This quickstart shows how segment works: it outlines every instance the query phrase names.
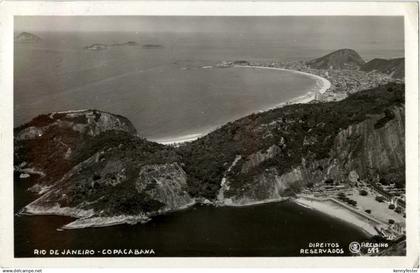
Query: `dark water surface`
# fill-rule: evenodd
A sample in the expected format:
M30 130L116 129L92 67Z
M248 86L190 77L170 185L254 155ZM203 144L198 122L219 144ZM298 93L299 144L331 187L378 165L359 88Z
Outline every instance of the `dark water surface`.
M60 227L73 220L69 217L51 216L15 216L15 257L32 257L35 249L44 249L48 251L52 249L89 249L94 251L96 256L101 256L102 249L153 249L156 256L174 257L179 256L298 256L301 248L308 248L309 243L323 242L338 243L344 251L344 255L350 255L348 251L348 244L353 241L361 241L368 238L366 234L354 227L336 219L288 201L244 207L216 207L200 205L184 210L155 217L149 222L145 224L129 225L121 225L109 227L57 231ZM26 192L15 190L15 196L20 197L15 203L15 212L19 210L25 203L21 201L29 197Z

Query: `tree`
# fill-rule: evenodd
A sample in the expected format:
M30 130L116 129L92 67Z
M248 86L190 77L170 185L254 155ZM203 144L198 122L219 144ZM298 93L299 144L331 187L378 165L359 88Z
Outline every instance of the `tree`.
M395 209L395 205L391 204L387 207L392 210Z
M355 206L357 205L357 201L350 199L349 198L348 202L350 205Z
M338 198L341 199L347 198L346 197L345 193L341 192L338 194Z
M361 196L367 196L368 194L369 193L365 190L360 190L359 193Z
M385 198L382 196L377 196L376 195L375 200L381 203L382 202L384 202Z
M395 210L395 212L399 213L403 212L402 211L401 207L397 207Z
M393 224L396 222L392 219L390 219L389 218L388 223L392 225Z
M380 178L379 182L383 185L389 185L389 183L386 179L382 177L383 178Z
M369 209L365 210L366 213L371 214L371 210Z
M332 185L334 181L333 179L327 179L327 181L326 179L324 183L330 185Z

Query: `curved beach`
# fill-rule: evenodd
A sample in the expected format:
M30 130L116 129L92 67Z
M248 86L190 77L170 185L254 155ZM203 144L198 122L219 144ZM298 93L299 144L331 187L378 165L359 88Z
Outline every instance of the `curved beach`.
M307 103L311 101L316 99L319 95L324 93L331 87L331 83L326 79L317 75L295 70L281 68L260 66L255 66L235 65L232 67L239 68L268 70L285 71L307 76L315 79L316 83L312 90L305 94L301 96L296 97L285 102L282 102L256 111L259 112L263 112L284 106L286 105L302 103ZM155 140L153 141L166 145L175 145L196 140L200 137L207 134L213 130L208 130L198 133L196 133L173 137L164 138Z

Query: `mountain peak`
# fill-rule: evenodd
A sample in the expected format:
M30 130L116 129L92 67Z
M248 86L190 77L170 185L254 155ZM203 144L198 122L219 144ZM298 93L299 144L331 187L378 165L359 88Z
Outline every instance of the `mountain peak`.
M322 57L307 62L307 65L312 68L319 69L357 69L361 67L365 62L355 50L346 48L344 49L340 49L326 55Z

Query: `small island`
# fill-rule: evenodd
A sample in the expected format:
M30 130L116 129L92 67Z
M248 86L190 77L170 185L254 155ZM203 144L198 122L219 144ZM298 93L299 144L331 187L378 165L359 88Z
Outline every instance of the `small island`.
M121 43L106 44L100 43L95 43L91 45L84 47L85 49L90 50L97 51L101 50L105 50L113 47L130 46L137 46L138 44L137 42L133 41L127 41L129 42Z
M14 37L14 41L17 43L36 43L41 41L42 39L38 36L34 34L27 32L21 32L21 33L17 35Z
M146 44L142 45L142 48L147 49L156 49L163 48L163 46L159 44Z

